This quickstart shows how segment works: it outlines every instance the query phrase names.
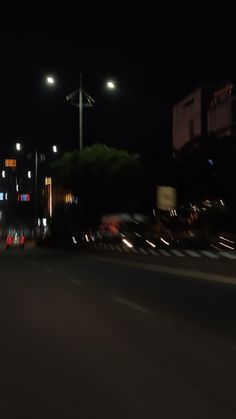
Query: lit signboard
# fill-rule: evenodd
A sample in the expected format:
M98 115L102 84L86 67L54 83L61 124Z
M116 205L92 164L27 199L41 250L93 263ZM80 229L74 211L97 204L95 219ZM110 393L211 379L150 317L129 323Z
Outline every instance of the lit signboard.
M2 201L7 200L8 196L8 194L3 192L0 192L0 201Z
M18 196L17 200L20 202L30 202L30 194L18 194Z
M10 167L15 168L16 166L16 159L5 159L5 167Z
M45 185L48 186L46 185L51 185L52 183L52 178L47 178L46 176L45 181Z

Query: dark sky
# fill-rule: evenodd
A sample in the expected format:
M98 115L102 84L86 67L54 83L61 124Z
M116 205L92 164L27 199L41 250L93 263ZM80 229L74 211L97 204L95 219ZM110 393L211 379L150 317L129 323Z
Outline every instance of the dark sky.
M1 62L1 124L0 149L5 145L10 148L16 140L20 140L31 148L37 147L44 149L53 143L57 143L64 149L73 148L78 134L78 122L76 110L66 103L65 96L77 87L79 79L79 72L83 72L84 88L96 101L95 107L86 111L84 122L84 144L88 145L98 142L139 152L147 158L158 159L170 153L171 135L171 108L173 103L200 83L220 81L227 79L235 80L236 68L236 49L230 32L217 21L213 21L213 25L199 21L195 22L187 19L172 21L162 19L162 15L153 16L152 13L138 16L131 15L124 17L118 14L108 16L65 14L50 15L43 13L36 13L31 18L24 21L9 20L2 30L0 46ZM117 81L117 90L109 93L104 86L108 77ZM49 73L56 77L56 85L50 88L45 85L44 78Z

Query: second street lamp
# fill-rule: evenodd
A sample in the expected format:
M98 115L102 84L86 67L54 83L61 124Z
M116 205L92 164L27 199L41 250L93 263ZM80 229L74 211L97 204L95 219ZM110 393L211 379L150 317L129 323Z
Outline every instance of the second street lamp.
M34 205L34 221L35 237L37 236L38 220L38 167L40 156L43 156L43 154L39 153L37 149L35 149L34 154L34 170L35 174L34 185L34 196L35 200ZM53 153L57 153L59 148L55 145L53 145L52 148ZM22 149L22 145L19 143L17 143L16 146L17 151L19 151ZM32 178L32 174L30 170L27 172L27 176L30 180ZM50 216L52 215L51 213Z
M84 107L92 107L95 105L95 101L88 93L84 91L82 84L82 73L80 73L80 76L79 89L75 90L68 95L66 96L66 100L72 105L78 108L79 108L79 151L81 152L83 148L83 111ZM106 87L111 90L116 89L116 84L114 81L110 80L106 83ZM73 100L76 96L78 97L77 102ZM78 147L78 141L76 141L76 150ZM87 103L84 103L83 98L85 98L86 102Z

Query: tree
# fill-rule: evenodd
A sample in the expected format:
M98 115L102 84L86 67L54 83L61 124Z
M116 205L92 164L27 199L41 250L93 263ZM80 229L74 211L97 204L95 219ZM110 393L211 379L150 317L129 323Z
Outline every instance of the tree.
M75 151L65 153L62 159L52 165L61 180L75 194L79 196L80 208L80 212L86 224L99 218L102 213L125 211L130 212L139 210L142 206L144 189L143 184L143 168L140 157L138 154L131 155L125 150L120 150L102 145L96 144L87 148L80 153Z

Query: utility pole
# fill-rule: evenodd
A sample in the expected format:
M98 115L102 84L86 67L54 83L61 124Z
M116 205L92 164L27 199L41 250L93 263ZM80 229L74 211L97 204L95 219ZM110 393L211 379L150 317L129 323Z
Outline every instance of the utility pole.
M38 152L36 148L35 153L35 237L37 234L38 216Z
M79 148L80 152L82 151L83 147L83 98L82 81L82 73L80 73L80 78L79 95Z

